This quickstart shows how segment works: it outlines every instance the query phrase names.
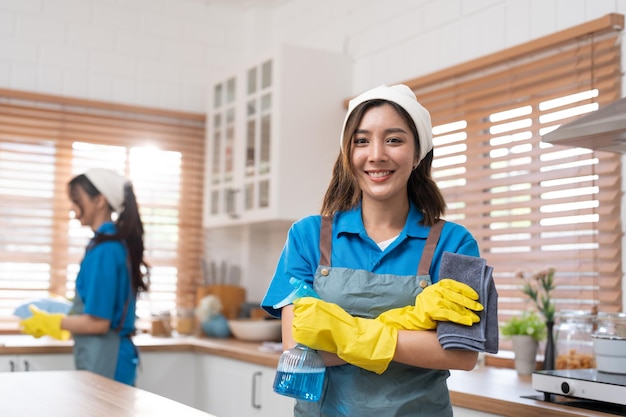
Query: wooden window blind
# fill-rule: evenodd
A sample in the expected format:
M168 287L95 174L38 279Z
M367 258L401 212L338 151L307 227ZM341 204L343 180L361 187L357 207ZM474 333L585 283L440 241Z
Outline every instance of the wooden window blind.
M551 146L541 141L541 136L562 124L620 98L621 89L620 50L620 32L623 27L623 15L609 15L573 28L458 66L406 82L415 92L420 102L432 113L435 149L433 173L449 204L446 218L464 224L478 240L482 255L494 269L494 277L499 293L499 322L532 307L520 290L521 281L515 274L520 270L532 272L549 267L556 268L554 296L558 310L573 309L591 310L592 306L598 306L600 311L621 311L622 293L620 190L621 157L617 154L563 146Z
M146 258L151 267L151 291L138 301L138 315L142 317L178 307L195 307L195 293L203 252L202 217L205 115L112 104L6 90L0 90L0 256L0 317L10 317L16 306L29 299L47 296L49 292L72 298L74 294L74 281L91 231L69 216L70 205L67 193L67 182L90 167L107 167L127 176L133 183L145 229Z

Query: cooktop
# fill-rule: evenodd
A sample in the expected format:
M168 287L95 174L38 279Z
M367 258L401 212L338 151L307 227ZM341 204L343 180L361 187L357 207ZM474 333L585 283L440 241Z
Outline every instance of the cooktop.
M535 371L532 375L532 387L536 390L548 394L555 394L570 397L604 402L612 404L626 405L626 374L616 374L598 371L597 369L574 369L570 370L549 370Z

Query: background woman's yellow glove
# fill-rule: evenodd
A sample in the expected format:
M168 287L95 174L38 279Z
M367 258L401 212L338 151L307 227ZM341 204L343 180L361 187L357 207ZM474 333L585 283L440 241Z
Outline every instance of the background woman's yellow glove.
M438 282L425 288L416 298L415 305L390 310L381 314L376 320L399 330L431 330L437 327L437 321L447 321L469 326L480 321L479 316L473 311L483 311L483 306L477 301L479 297L476 291L466 284L450 279L443 279Z
M65 314L59 313L48 313L40 309L33 305L29 305L29 309L33 313L31 317L20 321L20 326L22 332L38 338L42 336L47 335L59 340L68 340L70 337L70 332L61 328L61 322L65 316Z
M292 324L292 332L295 341L314 349L335 353L346 362L381 375L386 370L394 355L397 343L397 330L377 320L354 317L337 305L310 297L302 297L294 301L294 318Z

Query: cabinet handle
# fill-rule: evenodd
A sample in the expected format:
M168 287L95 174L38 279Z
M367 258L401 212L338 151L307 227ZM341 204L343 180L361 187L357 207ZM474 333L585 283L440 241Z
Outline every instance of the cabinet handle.
M28 372L29 370L30 372L30 365L28 361L26 360L23 361L24 371Z
M15 372L15 362L12 360L9 361L10 368L10 372Z
M253 373L252 378L252 396L251 394L252 407L256 409L261 409L261 404L256 402L256 391L257 393L256 385L257 377L261 377L262 376L262 372L258 371Z

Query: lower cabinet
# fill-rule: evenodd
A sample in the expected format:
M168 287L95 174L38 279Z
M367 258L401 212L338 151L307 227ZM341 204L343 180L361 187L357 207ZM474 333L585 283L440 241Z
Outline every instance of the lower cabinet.
M195 363L196 355L192 352L140 352L140 362L137 372L137 376L136 387L157 394L182 403L198 409L194 392L196 373L196 367Z
M501 417L503 416L490 413L459 407L453 406L453 413L455 417Z
M258 416L265 417L292 417L294 400L274 393L272 387L276 369L268 367L216 356L199 354L197 358L198 370L196 381L196 390L197 408L220 417Z
M73 355L70 353L60 353L58 354L38 354L16 355L0 355L0 372L22 372L41 371L64 370L75 370Z

